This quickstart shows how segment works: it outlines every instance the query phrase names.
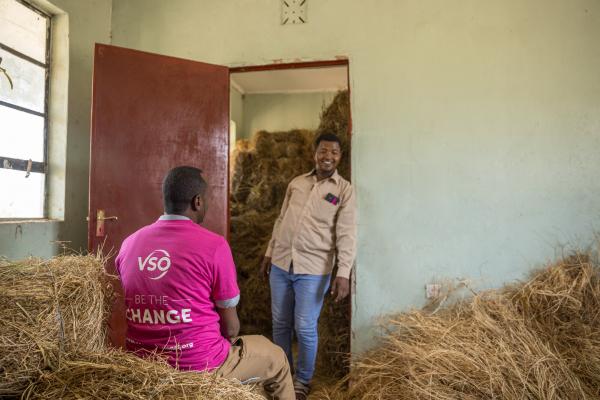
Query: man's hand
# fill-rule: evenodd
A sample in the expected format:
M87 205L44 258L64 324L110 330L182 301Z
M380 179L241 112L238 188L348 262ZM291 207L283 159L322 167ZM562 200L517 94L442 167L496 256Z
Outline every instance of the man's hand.
M348 295L350 290L350 286L349 279L341 277L336 277L333 282L331 288L331 295L334 296L334 301L337 303L344 299Z
M265 256L262 261L261 263L260 270L260 275L264 277L264 278L268 280L271 268L271 257L267 257Z

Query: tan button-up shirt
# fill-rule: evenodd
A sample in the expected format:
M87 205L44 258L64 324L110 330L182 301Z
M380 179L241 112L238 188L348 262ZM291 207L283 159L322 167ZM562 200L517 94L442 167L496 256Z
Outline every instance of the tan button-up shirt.
M314 170L309 173L301 175L293 179L288 186L280 214L275 223L272 236L266 254L271 260L272 264L288 272L293 261L293 273L298 274L326 275L331 272L337 257L338 265L337 277L349 278L356 254L356 222L355 197L352 185L335 171L330 178L318 181Z

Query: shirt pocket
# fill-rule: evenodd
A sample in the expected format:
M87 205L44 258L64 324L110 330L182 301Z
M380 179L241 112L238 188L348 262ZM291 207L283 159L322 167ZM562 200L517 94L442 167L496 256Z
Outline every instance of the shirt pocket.
M317 201L314 214L313 215L315 220L321 225L329 227L333 227L338 209L340 204L335 205L321 197Z

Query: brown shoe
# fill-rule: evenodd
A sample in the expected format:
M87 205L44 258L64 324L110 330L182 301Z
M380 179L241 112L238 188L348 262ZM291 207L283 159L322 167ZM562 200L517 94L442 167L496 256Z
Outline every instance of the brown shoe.
M294 382L294 388L296 399L297 400L306 400L311 389L309 384L305 384L296 380Z

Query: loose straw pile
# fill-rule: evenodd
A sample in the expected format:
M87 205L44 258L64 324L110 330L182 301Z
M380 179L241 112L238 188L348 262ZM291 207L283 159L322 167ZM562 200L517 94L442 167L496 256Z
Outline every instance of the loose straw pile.
M508 286L496 291L486 291L442 309L433 315L423 311L413 311L391 317L386 325L388 333L383 336L378 346L355 361L351 374L337 387L322 390L316 397L323 399L431 399L439 400L462 399L594 399L600 398L600 279L598 263L585 254L576 254L534 273L528 282ZM342 390L346 383L350 383L350 391Z

